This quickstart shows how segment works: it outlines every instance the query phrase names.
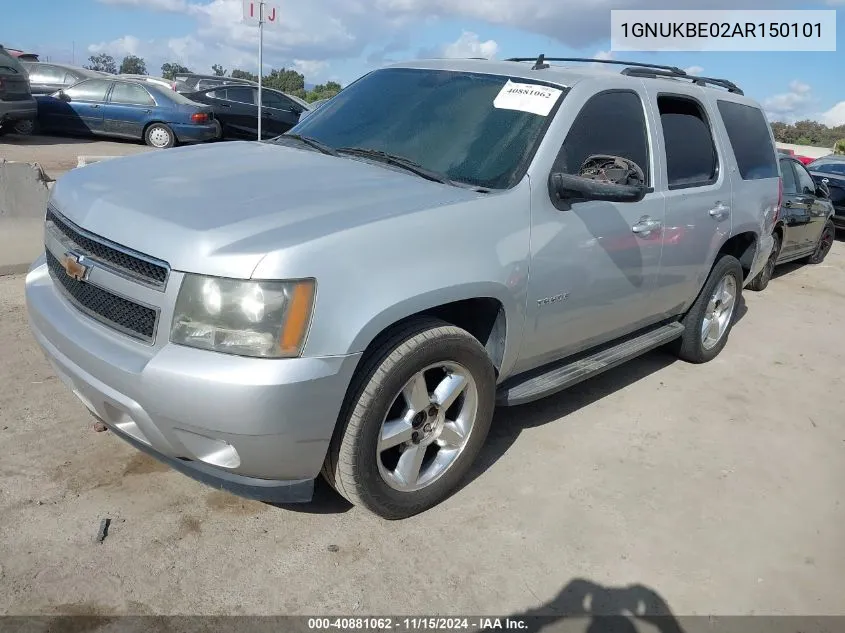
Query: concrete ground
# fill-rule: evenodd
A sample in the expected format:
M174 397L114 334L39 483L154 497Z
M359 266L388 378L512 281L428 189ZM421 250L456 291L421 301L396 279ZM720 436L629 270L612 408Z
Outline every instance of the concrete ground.
M78 156L123 156L152 150L141 142L125 140L101 140L97 138L85 137L47 136L38 135L24 136L10 134L0 139L0 160L27 162L37 162L51 178L56 179L69 170L76 167L78 163Z
M845 614L845 392L840 388L845 352L838 335L845 312L845 243L837 242L825 265L787 266L762 294L746 292L746 306L724 352L710 364L691 366L656 352L543 402L497 412L488 444L472 477L453 498L425 514L400 522L386 522L345 504L323 486L312 504L285 508L247 501L207 488L138 453L110 433L94 433L88 411L56 379L31 338L26 325L21 275L0 280L0 614L511 614L534 608L563 609L575 578L595 582L609 601L632 594L614 590L635 583L657 593L675 614ZM102 545L95 539L102 518L113 520Z

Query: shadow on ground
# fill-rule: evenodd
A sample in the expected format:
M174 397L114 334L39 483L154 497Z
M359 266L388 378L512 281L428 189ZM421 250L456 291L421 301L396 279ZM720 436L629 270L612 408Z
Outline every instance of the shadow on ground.
M683 633L683 629L666 602L656 591L643 585L633 585L622 587L606 587L586 579L572 579L553 600L537 608L507 616L512 621L523 622L520 633L635 633L646 630L661 633ZM637 628L638 622L648 626ZM488 625L487 631L496 628Z

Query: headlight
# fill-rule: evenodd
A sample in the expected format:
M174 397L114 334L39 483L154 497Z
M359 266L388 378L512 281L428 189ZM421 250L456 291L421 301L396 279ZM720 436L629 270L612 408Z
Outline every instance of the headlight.
M315 290L315 280L285 281L247 281L186 274L179 292L172 322L170 341L177 344L238 355L271 358L295 357L300 354L310 322Z

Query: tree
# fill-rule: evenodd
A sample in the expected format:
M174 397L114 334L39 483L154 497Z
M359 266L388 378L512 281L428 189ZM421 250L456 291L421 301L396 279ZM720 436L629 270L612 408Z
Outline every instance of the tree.
M315 86L312 91L309 91L305 97L307 101L311 102L323 99L327 99L332 97L339 93L341 89L341 85L336 82L330 81L325 84L320 84Z
M227 70L222 67L222 66L218 64L215 64L211 66L213 73L217 76L222 77L226 75Z
M834 146L834 152L837 154L845 154L845 139L840 139L842 140L837 141Z
M84 66L86 69L114 74L118 73L116 63L113 57L105 53L102 53L97 55L93 55L89 57L89 65Z
M254 82L258 81L258 76L249 72L238 69L234 69L231 73L231 77L237 79L242 79Z
M120 66L120 74L129 74L146 75L147 73L145 61L141 58L131 54L126 56L125 56Z
M286 93L299 95L299 93L303 93L305 89L304 84L304 76L299 72L282 68L283 69L273 69L262 81L267 87L276 89Z
M191 73L190 69L180 64L173 62L164 63L161 67L162 77L166 79L173 80L175 73Z
M789 124L774 121L771 125L776 141L783 143L817 146L827 148L833 148L835 143L845 136L845 125L830 127L815 121L805 120Z

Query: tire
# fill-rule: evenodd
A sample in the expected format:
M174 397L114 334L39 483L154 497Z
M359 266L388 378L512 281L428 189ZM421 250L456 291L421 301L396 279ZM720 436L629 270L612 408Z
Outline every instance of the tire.
M772 277L781 248L781 239L778 233L773 234L774 243L771 253L764 267L752 281L746 286L750 290L758 292L764 290L768 285Z
M722 255L715 263L697 299L681 321L685 326L684 334L673 345L674 351L680 359L693 363L702 363L710 361L719 354L727 342L730 332L735 321L738 307L741 302L741 296L743 280L743 271L738 259L729 255ZM710 309L719 311L719 307L711 304L715 291L724 280L726 284L732 284L734 297L730 307L717 313L716 320L723 324L721 331L715 341L709 339L705 341L703 330L706 318L714 318ZM719 315L727 318L722 322Z
M31 120L25 120L17 121L13 127L13 131L17 134L24 136L30 136L34 134L36 130L36 121L29 119Z
M386 336L364 360L349 388L323 470L324 478L346 499L386 519L407 518L432 507L448 497L468 471L485 441L493 415L495 394L495 371L484 348L469 332L436 319L421 317ZM460 384L462 374L466 378L463 389L450 406L441 411L436 405L435 386ZM463 423L449 421L458 411L464 416ZM391 426L383 423L396 420L391 430L402 431L389 440ZM378 449L383 434L388 448ZM414 380L423 374L428 384ZM409 467L416 462L422 464L416 471ZM419 474L403 478L402 471ZM444 364L454 373L442 373ZM467 424L474 412L474 423ZM410 419L420 426L408 425Z
M831 249L835 236L835 226L832 220L828 220L823 228L816 246L814 253L807 259L807 263L815 265L822 263Z
M176 138L174 133L170 127L162 123L154 123L147 127L144 134L145 143L149 146L159 149L164 149L172 147L176 144Z

